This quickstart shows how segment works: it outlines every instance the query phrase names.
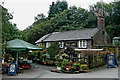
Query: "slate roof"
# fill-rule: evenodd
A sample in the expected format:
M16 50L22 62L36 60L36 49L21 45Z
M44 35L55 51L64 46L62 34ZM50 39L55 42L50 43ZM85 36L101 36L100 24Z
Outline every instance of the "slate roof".
M87 29L75 30L68 31L62 32L55 32L51 34L48 36L46 35L41 38L37 41L35 42L37 43L43 41L43 42L52 41L59 41L70 40L74 40L87 39L91 39L91 37L93 37L96 33L97 32L100 30L97 28L85 28ZM44 38L43 39L43 37L44 37Z
M47 34L45 35L35 42L36 43L42 42L44 40L50 35L52 34Z

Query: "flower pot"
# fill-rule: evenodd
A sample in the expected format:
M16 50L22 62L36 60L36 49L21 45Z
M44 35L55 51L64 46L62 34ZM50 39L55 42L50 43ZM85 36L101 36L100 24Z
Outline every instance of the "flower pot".
M46 62L43 63L46 64Z
M72 69L70 69L70 72L74 72L74 70Z
M61 67L57 66L57 70L61 70Z

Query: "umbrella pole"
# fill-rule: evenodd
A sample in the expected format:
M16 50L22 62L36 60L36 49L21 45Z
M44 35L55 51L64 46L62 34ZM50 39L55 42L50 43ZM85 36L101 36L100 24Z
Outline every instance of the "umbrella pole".
M16 59L16 64L18 64L18 52L17 50Z

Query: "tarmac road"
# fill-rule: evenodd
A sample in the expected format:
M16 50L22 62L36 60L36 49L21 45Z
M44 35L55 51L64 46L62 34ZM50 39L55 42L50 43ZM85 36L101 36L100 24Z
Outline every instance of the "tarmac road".
M52 66L43 65L34 63L34 64L31 65L33 66L32 70L28 70L23 72L24 73L20 73L16 76L7 76L7 74L3 74L2 77L5 78L118 78L118 68L106 68L106 66L103 68L98 69L87 73L81 73L75 74L61 73L51 72L51 69L55 68L55 65L54 67Z

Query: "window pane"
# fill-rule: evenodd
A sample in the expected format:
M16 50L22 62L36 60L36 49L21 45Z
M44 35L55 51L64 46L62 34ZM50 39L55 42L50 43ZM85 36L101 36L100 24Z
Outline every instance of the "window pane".
M83 48L86 48L86 41L84 39L83 44Z
M46 44L46 48L48 48L48 41Z
M64 44L63 42L59 42L59 47L62 48L63 48Z
M80 47L82 47L82 41L80 41Z

